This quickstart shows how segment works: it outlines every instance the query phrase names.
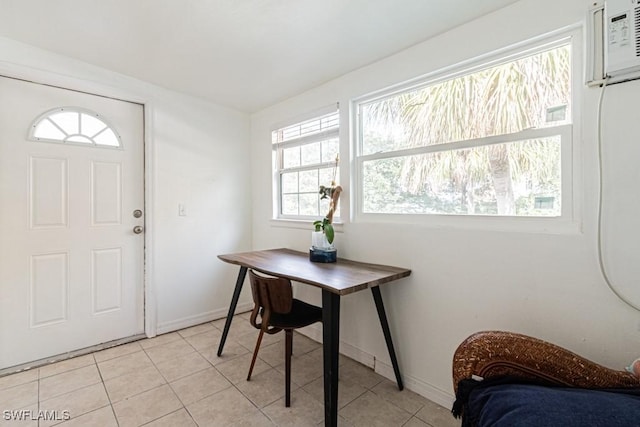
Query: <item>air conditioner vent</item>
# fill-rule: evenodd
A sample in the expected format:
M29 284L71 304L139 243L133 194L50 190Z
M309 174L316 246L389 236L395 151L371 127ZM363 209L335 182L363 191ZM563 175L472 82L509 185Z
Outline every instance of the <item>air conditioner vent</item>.
M635 8L635 40L636 56L640 58L640 6Z

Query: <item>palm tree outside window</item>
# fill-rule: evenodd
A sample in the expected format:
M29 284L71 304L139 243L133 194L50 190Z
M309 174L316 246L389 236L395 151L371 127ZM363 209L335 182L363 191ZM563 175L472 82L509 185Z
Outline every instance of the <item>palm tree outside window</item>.
M359 100L356 104L359 124L357 165L359 177L359 208L361 213L392 214L418 214L559 217L566 202L563 198L563 180L567 179L562 168L563 147L571 144L572 88L571 38L565 37L540 46L530 47L506 58L501 58L456 74L429 80L406 89Z

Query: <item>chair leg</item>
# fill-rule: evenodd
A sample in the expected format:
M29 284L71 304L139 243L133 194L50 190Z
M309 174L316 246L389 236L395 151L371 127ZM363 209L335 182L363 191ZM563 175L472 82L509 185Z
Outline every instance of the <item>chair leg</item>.
M291 366L292 346L293 330L287 329L285 332L285 396L285 406L290 408L291 375Z
M248 374L247 379L247 381L249 381L251 377L252 373L260 346L264 333L265 332L261 329L260 329L253 355L253 356Z

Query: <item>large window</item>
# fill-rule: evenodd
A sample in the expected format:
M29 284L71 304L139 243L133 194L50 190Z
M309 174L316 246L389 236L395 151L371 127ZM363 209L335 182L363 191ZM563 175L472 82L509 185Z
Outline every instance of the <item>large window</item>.
M339 119L338 110L333 111L277 129L272 132L272 143L274 159L274 177L278 209L277 218L308 219L322 217L326 214L329 208L329 199L320 197L319 190L320 185L328 186L339 180L337 164L337 158L339 151ZM339 209L334 218L339 217Z
M364 214L423 214L561 217L567 201L563 189L569 177L563 167L563 157L571 152L572 129L571 80L571 39L563 39L535 47L447 77L433 78L399 91L389 92L359 100L356 104L358 116L357 173L359 211Z

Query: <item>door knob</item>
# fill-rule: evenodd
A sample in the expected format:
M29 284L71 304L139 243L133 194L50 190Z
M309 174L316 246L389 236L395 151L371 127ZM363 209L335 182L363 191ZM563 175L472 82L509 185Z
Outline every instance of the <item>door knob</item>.
M141 226L136 226L133 228L133 232L136 234L141 234L143 231L143 227Z

